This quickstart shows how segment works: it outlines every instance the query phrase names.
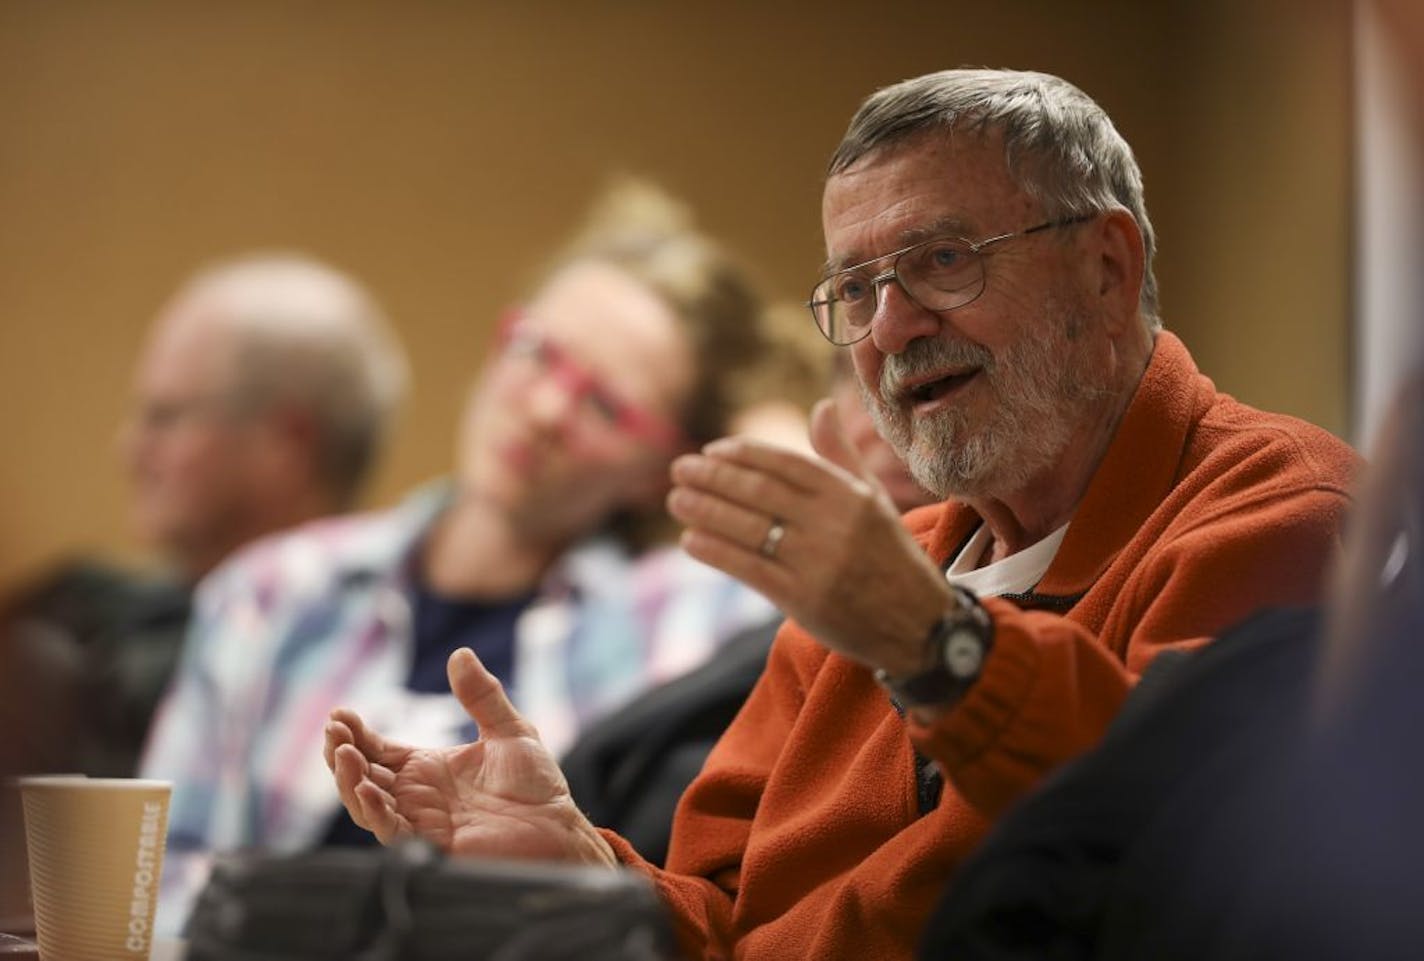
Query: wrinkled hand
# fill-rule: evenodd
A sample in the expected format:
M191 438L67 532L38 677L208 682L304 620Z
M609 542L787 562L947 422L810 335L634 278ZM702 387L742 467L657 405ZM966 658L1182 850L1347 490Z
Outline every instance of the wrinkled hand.
M447 668L452 690L479 729L478 741L453 748L424 749L389 741L367 727L352 710L335 709L326 727L325 760L335 777L341 799L355 822L387 844L404 835L417 834L453 854L615 864L612 850L572 802L564 776L532 726L515 711L499 683L467 648L452 653Z
M674 463L668 509L686 527L681 542L688 553L756 588L827 647L870 666L902 674L921 667L922 639L953 602L946 580L905 529L888 496L858 458L828 401L820 402L813 413L810 436L823 461L745 438L726 438L707 445L701 453L685 455ZM786 532L770 556L762 551L770 525L779 521Z

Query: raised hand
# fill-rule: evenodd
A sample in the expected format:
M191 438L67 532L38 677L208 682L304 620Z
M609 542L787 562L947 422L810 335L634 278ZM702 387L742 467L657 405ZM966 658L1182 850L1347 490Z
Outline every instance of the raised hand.
M352 710L333 710L326 729L325 759L334 776L342 800L355 822L386 844L409 833L424 837L444 850L456 854L608 864L616 863L611 849L572 802L563 773L534 730L511 705L500 684L467 648L452 653L447 668L452 690L480 731L477 742L435 750L391 742L367 727Z
M674 486L668 497L669 512L686 526L681 543L691 555L755 587L826 646L846 656L900 674L921 667L921 640L953 601L945 579L904 528L888 496L858 458L828 401L821 401L812 414L812 441L824 461L744 438L726 438L675 461L672 471Z

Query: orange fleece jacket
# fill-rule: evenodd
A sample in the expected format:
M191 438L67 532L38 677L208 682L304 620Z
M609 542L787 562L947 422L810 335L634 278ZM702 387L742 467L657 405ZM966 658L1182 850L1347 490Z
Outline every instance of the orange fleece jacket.
M994 646L980 679L962 703L928 728L902 719L867 669L824 649L792 622L782 628L761 681L680 802L666 871L649 866L618 836L605 832L622 861L650 874L672 912L682 946L693 959L865 961L912 958L928 913L952 872L979 842L992 819L1055 767L1096 743L1145 665L1161 650L1198 644L1261 606L1315 601L1345 512L1357 458L1345 443L1299 420L1255 411L1216 391L1174 335L1160 333L1148 369L1047 573L1029 596L985 601L995 623ZM905 522L941 565L980 522L970 510L952 502L911 513ZM914 747L936 761L949 778L936 808L922 817L917 808Z

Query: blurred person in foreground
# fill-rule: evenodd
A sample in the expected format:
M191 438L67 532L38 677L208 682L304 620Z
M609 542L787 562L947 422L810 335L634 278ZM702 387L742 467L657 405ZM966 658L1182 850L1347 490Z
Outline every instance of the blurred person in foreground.
M481 740L459 748L419 749L381 735L351 710L333 714L326 753L349 811L384 840L415 832L454 852L629 866L651 877L691 958L910 958L938 893L998 816L1053 769L1094 745L1146 666L1162 651L1195 646L1261 605L1313 600L1337 536L1357 458L1343 442L1299 420L1255 411L1218 392L1160 321L1140 174L1130 149L1098 106L1066 81L1036 73L956 69L882 89L862 106L831 163L822 206L828 260L810 303L827 338L847 347L878 426L941 503L900 518L823 403L812 417L812 440L825 461L731 437L675 462L669 503L689 552L759 589L788 616L759 683L680 803L665 871L651 866L619 835L596 829L571 802L552 756L471 651L457 651L448 664L453 689L481 726Z
M932 918L920 957L927 959L1266 959L1418 958L1424 938L1419 870L1424 848L1418 813L1424 801L1424 769L1412 761L1423 714L1417 692L1424 667L1424 376L1421 363L1401 389L1376 444L1327 606L1262 611L1199 651L1155 663L1097 749L1067 767L1003 820L954 881Z
M712 656L722 641L772 610L763 597L679 550L664 504L671 458L723 434L739 399L739 378L761 355L760 301L745 275L720 248L692 229L682 207L649 186L630 181L611 192L525 300L505 315L496 348L477 377L461 418L452 478L421 488L392 510L333 519L258 544L221 568L205 585L176 685L162 708L141 773L175 781L159 928L174 931L204 879L211 852L254 845L284 852L323 845L373 843L346 815L322 760L323 728L328 711L345 702L414 739L453 746L474 735L449 689L444 663L456 648L474 648L557 751L586 724L651 685L685 672Z
M307 256L261 252L214 264L193 276L160 312L136 369L133 412L124 429L121 444L133 488L133 522L142 539L157 550L166 569L159 575L88 560L65 564L17 600L12 625L17 653L72 702L66 729L35 762L47 769L132 777L153 712L174 669L188 621L193 587L227 556L263 535L351 508L380 453L406 381L405 358L379 306L355 280Z

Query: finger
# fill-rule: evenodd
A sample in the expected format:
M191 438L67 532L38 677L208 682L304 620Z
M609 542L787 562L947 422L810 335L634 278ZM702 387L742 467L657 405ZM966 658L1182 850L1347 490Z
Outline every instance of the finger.
M324 729L323 759L330 772L335 773L335 749L342 744L349 743L350 735L349 729L329 719Z
M671 468L671 476L675 487L691 489L723 500L760 515L763 519L770 515L794 518L812 508L814 492L790 484L765 469L718 456L703 454L692 454L676 459Z
M384 790L391 791L396 781L396 775L394 771L380 764L369 764L366 773L367 778Z
M538 737L536 729L519 714L508 699L500 682L484 666L470 648L460 648L451 655L447 663L447 672L452 691L479 728L481 740L490 737Z
M707 444L702 450L703 456L740 465L775 477L801 494L813 493L846 483L852 476L838 464L829 462L822 456L811 456L784 448L743 437L732 436L719 439Z
M690 556L723 572L760 592L777 607L785 610L800 579L793 569L757 552L748 551L741 545L702 529L688 529L681 534L680 545Z
M393 801L388 793L381 790L369 780L365 780L356 786L356 793L366 825L366 829L371 831L384 846L390 844L406 832L404 822L396 813Z
M333 711L328 720L324 731L325 735L323 750L323 756L329 769L335 772L335 751L343 744L354 745L354 736L349 725L342 720L338 719L338 711Z
M378 765L372 765L352 745L343 745L336 752L333 760L339 796L355 824L375 834L384 844L399 831L399 817L394 812L394 801L391 791L395 778L394 773Z
M765 508L751 510L723 498L690 488L678 487L669 493L666 502L667 509L674 518L687 527L705 530L746 550L760 554L767 539L772 525L782 523ZM776 554L780 552L781 545L777 544ZM788 527L783 523L783 532Z
M342 803L356 824L365 829L370 830L370 825L366 822L361 803L355 791L364 778L367 762L364 756L352 745L346 744L338 747L334 752L331 766Z
M343 743L350 743L364 754L376 754L381 746L381 738L368 728L360 716L354 711L348 708L335 708L328 716L327 730L329 735L337 737L345 737Z
M329 714L328 730L333 723L343 726L350 735L349 742L369 760L383 764L389 767L395 767L408 752L408 747L388 740L369 727L355 711L347 708L337 708Z
M356 756L361 758L362 765L360 769L363 776L371 780L380 787L387 790L391 790L396 781L396 772L382 764L373 762L356 750ZM329 766L335 774L335 757ZM354 745L345 745L354 750ZM340 745L337 750L339 753Z

